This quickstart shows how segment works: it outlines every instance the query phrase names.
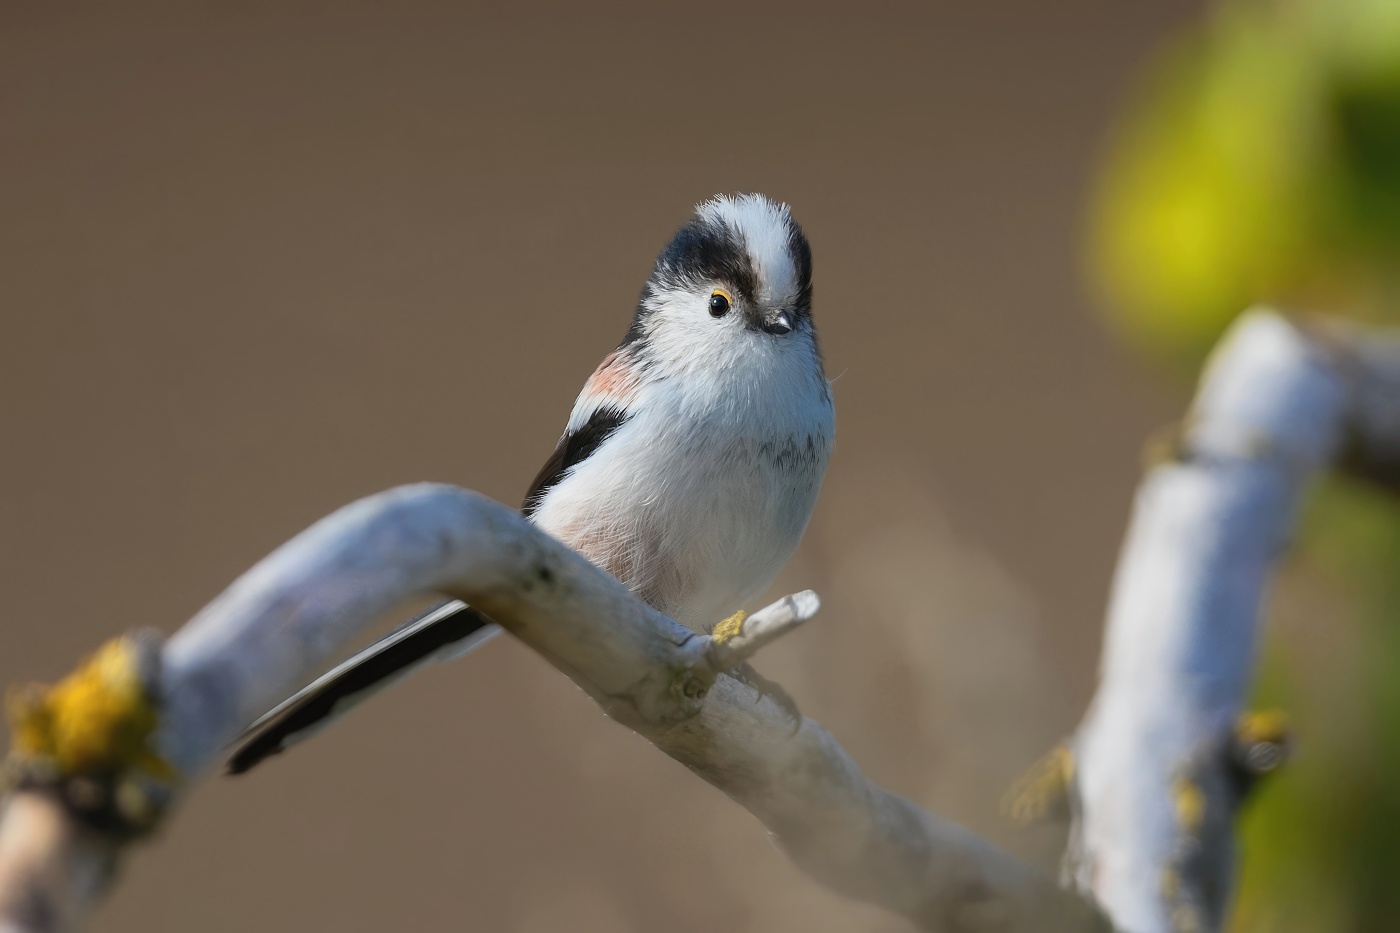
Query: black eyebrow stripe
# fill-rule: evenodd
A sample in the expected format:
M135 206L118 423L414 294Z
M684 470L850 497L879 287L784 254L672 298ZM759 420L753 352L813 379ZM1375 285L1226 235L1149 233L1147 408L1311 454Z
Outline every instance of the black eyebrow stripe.
M742 241L729 227L696 219L680 228L658 258L653 277L685 281L715 281L728 283L747 301L754 301L758 287L758 276L750 256Z
M789 220L789 252L796 266L798 291L795 297L796 310L800 313L809 314L812 302L812 255L810 245L800 227L795 221Z

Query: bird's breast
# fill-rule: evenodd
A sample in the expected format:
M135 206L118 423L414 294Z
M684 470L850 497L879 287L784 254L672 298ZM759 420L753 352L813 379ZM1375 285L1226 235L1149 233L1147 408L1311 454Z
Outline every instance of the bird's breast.
M706 629L763 591L792 554L810 517L827 463L831 439L829 403L825 412L815 403L808 412L793 410L788 419L744 417L741 413L713 405L707 418L657 405L636 414L550 493L535 514L535 521L620 579L651 604L694 630Z

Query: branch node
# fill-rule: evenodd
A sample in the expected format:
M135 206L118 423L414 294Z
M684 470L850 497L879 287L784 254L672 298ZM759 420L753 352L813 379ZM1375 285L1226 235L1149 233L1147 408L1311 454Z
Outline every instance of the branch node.
M1161 426L1151 432L1144 443L1140 453L1141 465L1145 472L1162 465L1179 462L1188 459L1186 443L1186 428L1179 419Z
M1179 777L1173 784L1172 791L1174 808L1177 824L1188 834L1194 837L1198 835L1204 822L1207 804L1206 795L1201 786L1189 777Z
M1241 714L1236 723L1228 748L1230 763L1236 770L1245 791L1252 790L1258 780L1275 772L1287 762L1292 753L1293 737L1285 714L1279 710L1260 710Z
M1034 763L1007 791L1003 797L1001 806L1004 817L1022 826L1045 821L1069 819L1071 812L1070 801L1075 773L1074 755L1066 744L1056 746Z
M719 623L715 628L706 646L706 657L711 669L717 673L732 671L744 663L764 647L815 616L820 608L820 601L815 592L807 590L788 596L750 615L740 611Z
M722 647L742 633L744 623L748 616L745 610L740 610L718 623L712 631L711 636L717 647Z
M117 838L142 835L154 828L171 795L177 774L152 748L152 740L159 722L160 636L153 631L142 631L111 640L53 687L32 684L10 690L6 704L13 744L5 766L5 783L12 788L50 792L87 826Z

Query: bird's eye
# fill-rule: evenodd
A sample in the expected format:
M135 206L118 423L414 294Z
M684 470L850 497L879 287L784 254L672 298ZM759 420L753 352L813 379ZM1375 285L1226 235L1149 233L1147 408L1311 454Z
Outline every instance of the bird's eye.
M724 317L731 309L731 300L729 294L721 289L716 289L712 294L708 303L708 309L711 316L717 318Z

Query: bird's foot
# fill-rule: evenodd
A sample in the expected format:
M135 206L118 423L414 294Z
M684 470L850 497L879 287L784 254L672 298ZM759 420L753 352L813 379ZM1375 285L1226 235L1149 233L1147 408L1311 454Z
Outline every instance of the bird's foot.
M757 694L756 703L767 697L774 701L789 717L794 722L794 733L799 729L804 718L794 699L781 685L762 676L747 661L727 672L736 680L754 689ZM737 636L741 631L748 614L742 609L714 625L710 634L713 639L724 642Z
M728 673L730 676L756 691L755 703L761 702L763 698L767 697L777 704L792 720L795 732L801 727L804 717L793 697L779 684L758 673L749 663L745 662Z

